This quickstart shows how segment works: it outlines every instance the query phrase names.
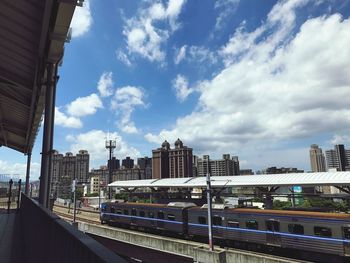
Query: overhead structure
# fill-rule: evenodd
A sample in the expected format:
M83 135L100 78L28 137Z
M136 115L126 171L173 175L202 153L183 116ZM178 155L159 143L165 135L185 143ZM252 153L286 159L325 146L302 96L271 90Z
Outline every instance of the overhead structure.
M64 55L64 45L70 38L70 25L76 5L82 5L83 0L19 0L15 1L9 0L1 0L0 5L0 137L0 146L8 147L28 155L28 163L26 179L26 193L28 193L30 164L30 158L37 133L45 110L45 117L41 169L39 202L47 206L50 171L50 159L53 141L55 89L58 78L57 71Z
M66 0L62 1L54 0L15 0L1 0L0 5L0 118L0 146L5 146L26 154L31 152L41 122L44 109L47 74L47 67L49 63L59 63L63 55L64 43L69 35L69 26L78 0Z
M278 174L239 176L211 176L211 188L234 187L271 187L294 186L337 186L339 187L350 186L350 172L321 172L317 173L300 173ZM107 186L126 189L135 188L167 188L171 187L180 188L206 188L206 177L191 177L189 178L175 178L157 179L141 180L115 181Z

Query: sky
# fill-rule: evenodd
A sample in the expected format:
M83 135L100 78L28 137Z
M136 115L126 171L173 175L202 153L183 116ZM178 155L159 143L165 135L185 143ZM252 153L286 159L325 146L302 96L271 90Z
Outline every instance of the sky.
M54 148L63 154L70 151L76 154L81 148L90 152L90 168L96 168L106 163L109 154L105 148L105 139L115 139L117 143L115 154L116 158L152 156L152 149L157 149L166 138L172 146L178 137L197 155L209 154L212 159L221 158L222 154L228 153L239 157L241 168L259 170L272 166L295 167L310 171L309 148L311 144L317 144L325 150L333 148L334 144L342 143L350 148L350 2L341 0L297 0L283 1L263 0L144 0L140 1L114 0L107 1L85 0L83 7L77 7L72 22L72 39L66 44L63 63L59 70L56 100ZM25 178L26 156L5 147L0 147L0 174L17 174ZM42 141L42 128L40 129L32 155L31 178L39 178Z

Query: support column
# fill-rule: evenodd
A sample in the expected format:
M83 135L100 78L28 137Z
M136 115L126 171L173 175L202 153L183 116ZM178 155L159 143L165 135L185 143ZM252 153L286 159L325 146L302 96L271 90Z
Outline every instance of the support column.
M27 154L27 165L26 176L25 189L25 193L28 197L29 191L29 185L30 187L29 182L30 174L31 158L31 152Z
M44 207L48 208L48 201L50 177L51 172L50 169L50 156L52 152L53 125L54 120L53 119L55 107L54 108L55 102L54 103L55 93L54 64L50 63L47 66L47 79L46 88L45 109L44 124L43 141L42 148L41 171L40 176L39 203L43 205Z

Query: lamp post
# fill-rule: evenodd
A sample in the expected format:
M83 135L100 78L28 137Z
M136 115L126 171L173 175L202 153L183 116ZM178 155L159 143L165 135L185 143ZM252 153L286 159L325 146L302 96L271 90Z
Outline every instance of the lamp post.
M109 150L109 161L108 170L109 174L108 179L108 184L112 183L112 156L113 152L116 147L116 140L106 140L105 144L105 148ZM112 190L109 186L108 195L108 197L111 201L112 197Z

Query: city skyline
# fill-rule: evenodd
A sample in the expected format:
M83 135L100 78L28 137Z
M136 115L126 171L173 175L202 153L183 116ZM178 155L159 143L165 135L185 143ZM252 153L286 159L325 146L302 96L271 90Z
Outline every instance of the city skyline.
M134 158L147 156L166 139L172 143L178 138L194 149L193 153L199 156L207 154L218 159L224 152L240 156L240 167L258 170L272 166L297 167L306 171L310 170L309 155L309 145L315 143L323 149L331 149L333 144L350 143L350 130L349 111L350 79L347 73L350 69L350 56L345 47L350 46L350 4L339 1L260 1L203 1L198 5L191 1L171 1L113 1L107 6L97 1L84 1L84 8L77 8L72 24L73 32L71 42L67 43L57 89L54 148L62 152L76 152L85 148L91 155L91 167L97 167L109 158L104 146L105 137L116 138L119 145L115 152L116 157L120 159L127 156ZM0 147L0 173L25 175L26 157L5 147ZM39 178L42 132L40 128L33 151L31 178Z

